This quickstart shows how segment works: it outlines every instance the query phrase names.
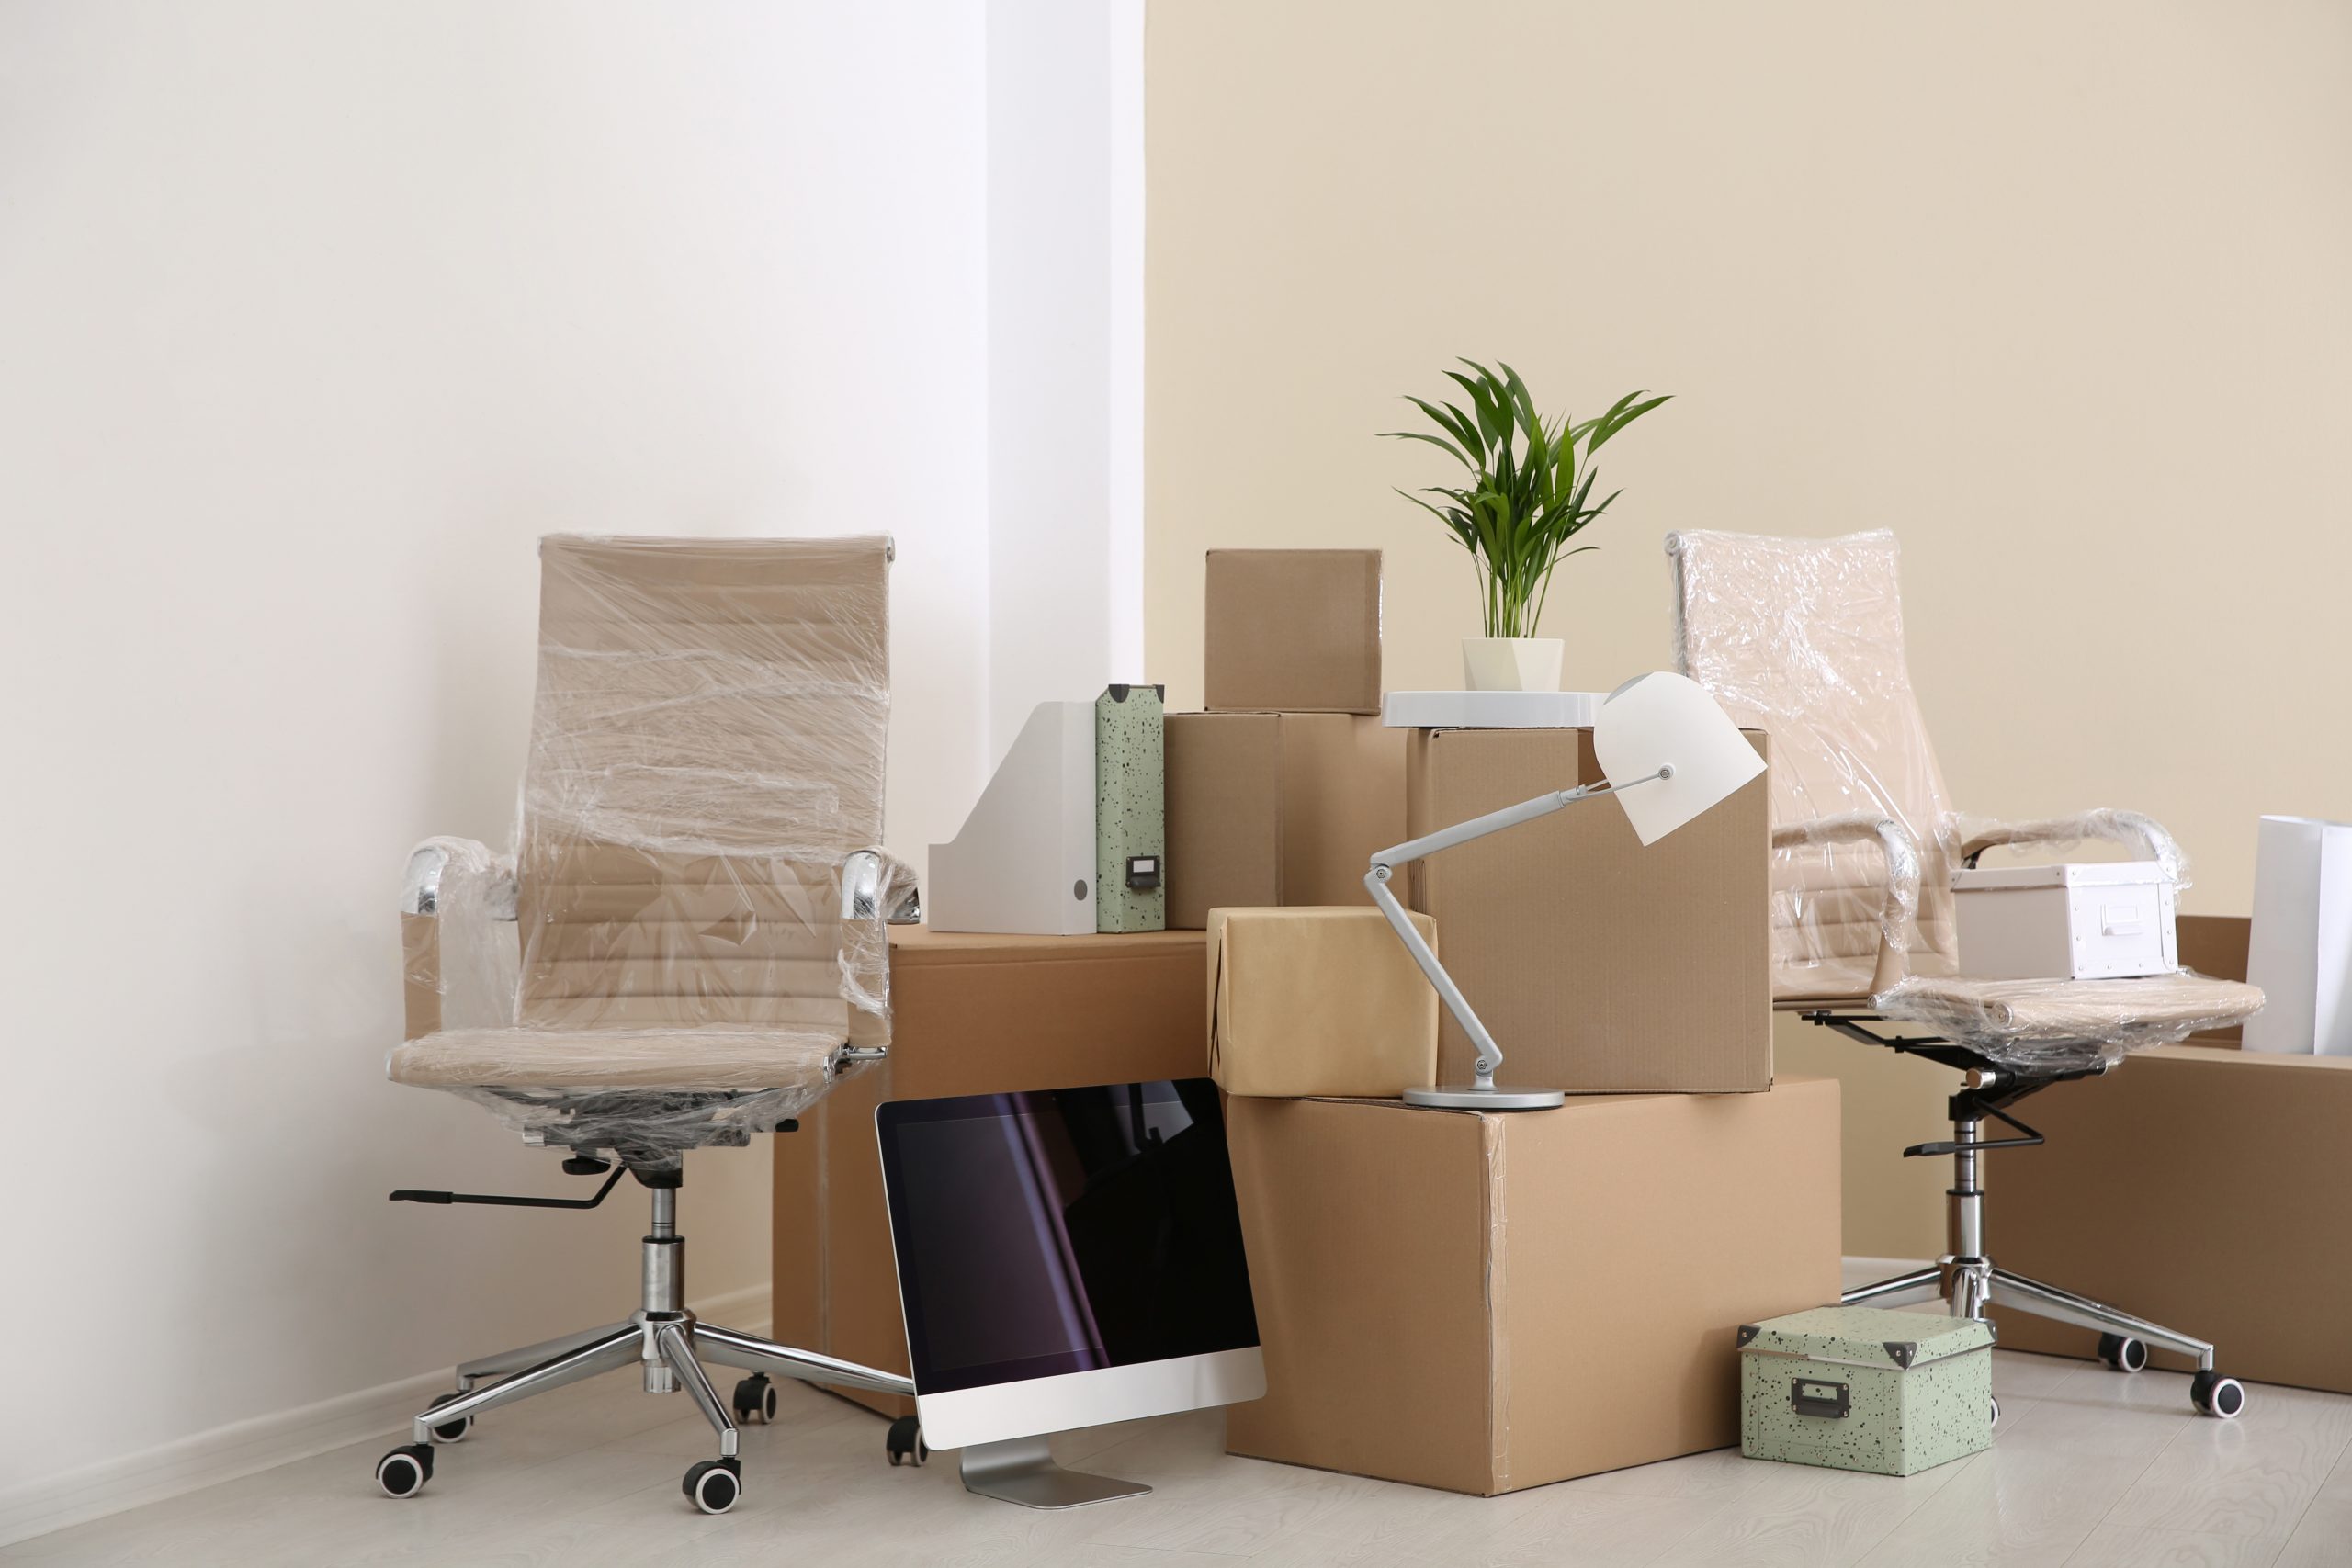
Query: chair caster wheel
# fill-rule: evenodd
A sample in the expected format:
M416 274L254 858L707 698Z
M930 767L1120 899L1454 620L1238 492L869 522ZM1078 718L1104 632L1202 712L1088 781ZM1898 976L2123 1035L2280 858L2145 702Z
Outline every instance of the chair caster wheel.
M415 1495L432 1477L434 1466L434 1452L429 1445L407 1444L391 1450L379 1460L375 1472L377 1483L386 1495L396 1499Z
M445 1444L462 1441L469 1434L474 1418L469 1416L452 1422L436 1425L429 1428L435 1441ZM435 1409L463 1395L458 1392L435 1397L430 1404L427 1410Z
M686 1472L682 1486L683 1493L702 1512L712 1515L723 1514L733 1507L741 1495L739 1461L732 1457L697 1462Z
M2210 1371L2195 1373L2190 1387L2192 1403L2199 1414L2221 1419L2233 1419L2243 1412L2246 1394L2238 1381Z
M906 1462L917 1466L923 1464L931 1453L922 1436L918 1418L909 1415L893 1420L887 1434L886 1447L889 1463L895 1467Z
M2112 1370L2126 1373L2135 1373L2144 1369L2148 1362L2148 1350L2146 1345L2137 1338L2105 1333L2099 1338L2097 1354L2099 1359Z
M1989 1420L1988 1425L1996 1428L2000 1418L2000 1407L1997 1396L1994 1396L1990 1400Z
M777 1393L769 1377L763 1373L756 1373L740 1381L734 1388L731 1402L734 1415L739 1421L756 1420L762 1424L773 1424L778 1406Z

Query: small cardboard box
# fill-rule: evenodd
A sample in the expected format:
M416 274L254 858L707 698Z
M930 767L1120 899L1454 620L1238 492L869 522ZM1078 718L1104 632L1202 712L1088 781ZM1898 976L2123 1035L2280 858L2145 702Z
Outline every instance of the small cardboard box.
M1507 1057L1499 1077L1515 1084L1586 1092L1736 1092L1764 1090L1772 1084L1768 775L1759 775L1709 812L1645 849L1617 804L1602 797L1414 863L1408 869L1411 907L1433 915L1446 936L1445 965ZM1411 730L1408 763L1408 837L1417 837L1555 789L1601 781L1589 729ZM1466 1081L1475 1053L1450 1015L1441 1027L1441 1079ZM1761 731L1745 731L1760 753L1767 749Z
M1167 919L1170 928L1201 930L1211 908L1370 904L1363 885L1372 854L1406 838L1406 731L1385 728L1377 719L1330 714L1174 714L1166 718Z
M1267 1376L1267 1397L1227 1411L1229 1452L1479 1495L1492 1495L1733 1444L1740 1438L1736 1327L1835 1299L1839 1289L1839 1101L1836 1080L1792 1077L1763 1095L1594 1097L1552 1111L1505 1114L1420 1110L1392 1101L1232 1099L1228 1132Z
M1196 1077L1205 1069L1204 935L1198 931L1051 936L936 933L923 928L890 930L893 1034L888 1061L849 1077L801 1117L799 1131L774 1138L774 1337L786 1344L900 1373L910 1370L873 1117L882 1100ZM910 1399L843 1389L844 1395L893 1416L912 1413Z
M1204 681L1205 706L1212 711L1377 714L1381 705L1381 554L1378 550L1224 549L1206 552Z
M1207 971L1211 1074L1227 1094L1240 1096L1392 1098L1435 1080L1439 1003L1436 993L1377 908L1219 908L1209 913ZM1424 914L1408 917L1434 948L1436 923Z
M2352 1183L2345 1174L2345 1150L2352 1145L2352 1057L2278 1055L2188 1044L2135 1051L2108 1076L2058 1084L2038 1094L2020 1111L2048 1139L2046 1145L1996 1163L1990 1250L2003 1266L2216 1345L2218 1371L2238 1379L2352 1393L2352 1336L2345 1333L2343 1306L2352 1294ZM2079 1357L2095 1355L2097 1333L1995 1306L2003 1348ZM2154 1363L2188 1371L2189 1359L2151 1348Z

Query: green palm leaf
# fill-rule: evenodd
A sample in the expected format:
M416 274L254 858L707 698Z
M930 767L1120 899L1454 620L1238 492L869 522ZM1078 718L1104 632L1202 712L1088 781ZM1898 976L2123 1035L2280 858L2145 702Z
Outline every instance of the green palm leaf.
M1438 519L1474 558L1484 601L1482 618L1487 636L1532 636L1543 614L1553 573L1563 561L1598 547L1568 545L1570 540L1608 511L1623 491L1611 492L1597 505L1588 505L1597 476L1592 456L1629 425L1671 399L1641 391L1627 393L1594 420L1543 420L1525 380L1509 362L1498 360L1494 367L1465 358L1442 373L1466 395L1470 408L1407 396L1438 431L1383 432L1384 438L1418 441L1444 451L1467 470L1467 483L1459 487L1433 486L1400 494Z

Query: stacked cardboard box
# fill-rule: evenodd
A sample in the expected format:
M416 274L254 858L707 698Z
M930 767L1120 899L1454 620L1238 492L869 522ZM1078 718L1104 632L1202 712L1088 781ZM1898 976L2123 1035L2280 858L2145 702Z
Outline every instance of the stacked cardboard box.
M1737 1442L1736 1325L1834 1301L1839 1288L1839 1102L1835 1079L1795 1078L1756 1097L1657 1095L1572 1098L1560 1111L1497 1114L1413 1109L1396 1101L1232 1099L1227 1121L1267 1375L1267 1397L1227 1412L1230 1452L1488 1495Z
M1674 833L1645 849L1615 803L1598 799L1413 863L1408 872L1409 903L1436 919L1449 971L1506 1055L1510 1080L1578 1092L1757 1092L1772 1084L1769 915L1770 832L1765 776ZM1558 788L1601 782L1589 729L1412 730L1408 758L1408 836L1417 837ZM1474 1051L1450 1015L1441 1026L1441 1077L1466 1081ZM1749 739L1762 752L1766 737L1751 730Z
M774 1140L774 1336L784 1342L902 1373L909 1363L875 1129L874 1108L884 1100L1203 1076L1205 1070L1204 938L1196 931L1060 937L938 933L921 927L890 931L893 1036L887 1062L845 1080L801 1118L800 1131ZM910 1401L844 1389L849 1397L892 1415L910 1414Z
M1208 552L1204 713L1170 716L1166 728L1169 925L1200 930L1212 908L1366 903L1362 883L1372 852L1402 840L1404 824L1405 736L1381 726L1380 552L1340 550L1224 550Z

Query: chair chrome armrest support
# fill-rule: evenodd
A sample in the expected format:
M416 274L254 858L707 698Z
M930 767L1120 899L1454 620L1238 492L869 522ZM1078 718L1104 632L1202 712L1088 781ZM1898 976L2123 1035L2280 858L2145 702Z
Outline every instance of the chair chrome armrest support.
M1906 964L1904 936L1917 910L1921 872L1920 855L1909 831L1890 817L1859 811L1775 827L1770 840L1774 850L1809 844L1880 842L1883 852L1887 878L1886 896L1880 916L1881 938L1871 985L1872 995L1885 991L1905 978Z
M490 884L488 914L492 919L511 922L517 919L516 880L513 866L475 840L435 837L423 841L412 852L407 865L400 910L402 915L435 917L440 913L443 880L448 868L458 856L477 857L495 873Z
M922 914L918 886L911 868L877 850L854 851L845 860L842 872L841 918L843 921L882 919L888 925L920 924Z
M2139 812L2100 807L2073 817L2042 818L2009 823L1973 823L1961 850L1961 864L1973 868L1985 850L2003 846L2070 844L2093 838L2117 843L2160 865L2168 880L2183 889L2189 886L2187 858L2170 833L2155 819Z

